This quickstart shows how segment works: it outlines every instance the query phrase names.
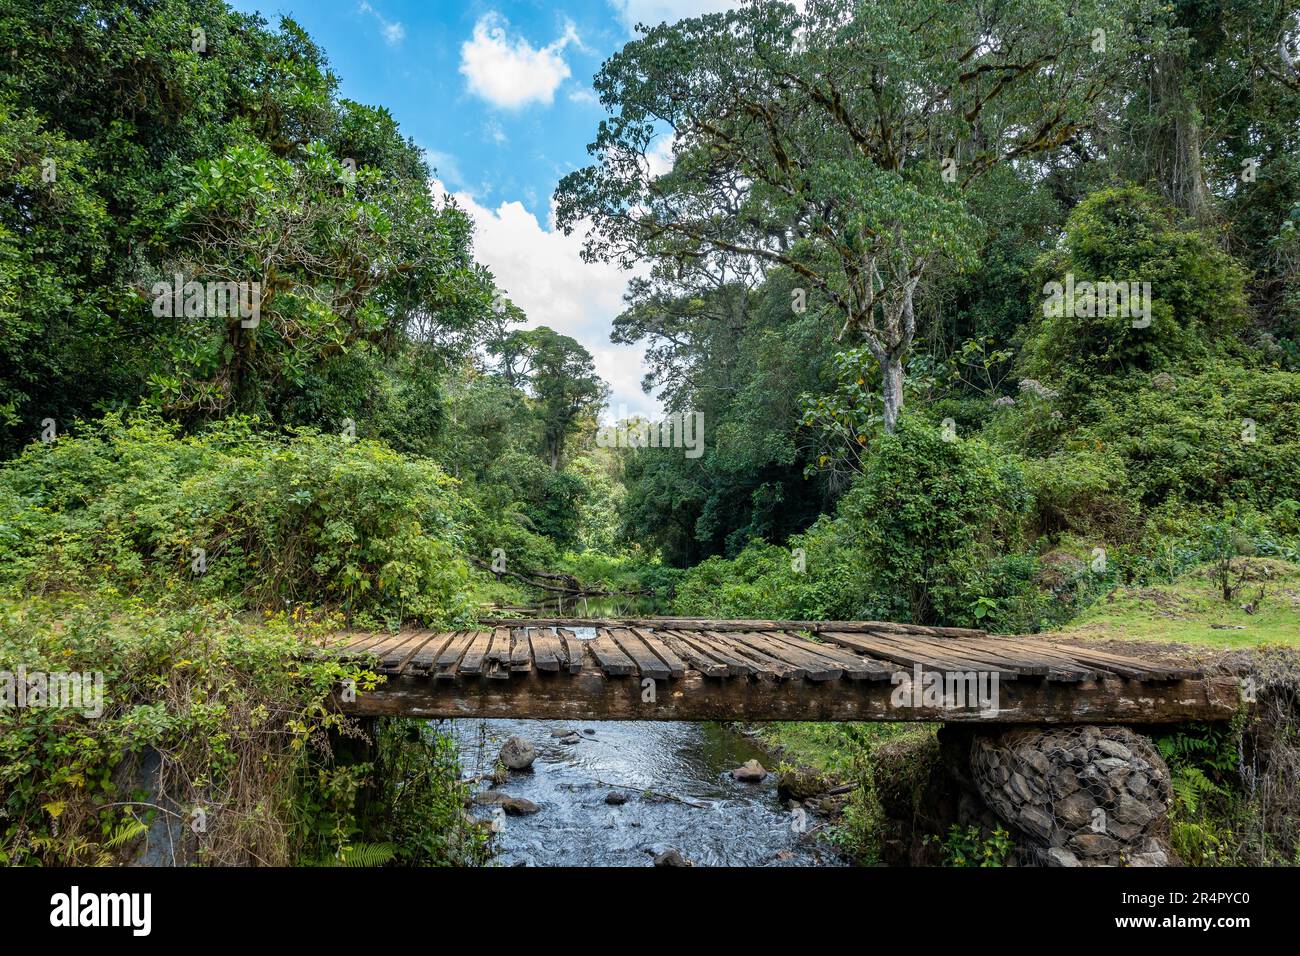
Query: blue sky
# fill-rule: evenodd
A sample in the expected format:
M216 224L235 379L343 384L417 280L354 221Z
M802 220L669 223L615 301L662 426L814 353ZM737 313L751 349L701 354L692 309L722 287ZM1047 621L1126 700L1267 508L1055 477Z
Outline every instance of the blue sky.
M556 234L551 225L551 196L562 175L587 163L586 149L604 112L592 93L591 80L603 60L631 38L635 22L655 23L727 7L726 0L511 0L455 3L408 0L233 0L237 10L259 12L274 26L282 13L293 18L322 46L347 98L389 108L404 132L425 149L439 184L476 218L476 256L493 270L499 285L529 316L529 325L546 324L579 340L594 354L599 372L611 386L611 415L657 412L658 402L641 392L642 349L609 343L609 325L619 311L628 275L611 266L583 264L578 257L579 239Z

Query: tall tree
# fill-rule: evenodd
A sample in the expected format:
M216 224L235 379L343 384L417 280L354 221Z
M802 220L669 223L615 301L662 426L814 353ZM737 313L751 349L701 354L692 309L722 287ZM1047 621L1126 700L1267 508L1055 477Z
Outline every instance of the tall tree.
M596 373L593 358L580 343L545 326L533 329L513 331L488 348L498 359L504 376L513 385L526 388L535 402L541 425L543 455L553 471L558 471L567 440L584 416L593 417L605 401L608 389Z
M787 267L834 305L842 319L840 339L863 342L882 370L882 419L891 431L902 409L904 364L916 331L916 295L923 276L938 261L967 266L973 259L975 232L964 194L989 169L1053 151L1085 135L1122 76L1145 19L1146 0L1032 0L956 5L937 0L810 0L803 12L775 0L752 0L742 9L654 27L605 63L594 83L610 115L589 149L597 162L564 178L557 190L558 222L567 232L591 219L584 253L590 259L690 261L735 259ZM671 171L659 176L651 157L665 135L670 136L676 160Z

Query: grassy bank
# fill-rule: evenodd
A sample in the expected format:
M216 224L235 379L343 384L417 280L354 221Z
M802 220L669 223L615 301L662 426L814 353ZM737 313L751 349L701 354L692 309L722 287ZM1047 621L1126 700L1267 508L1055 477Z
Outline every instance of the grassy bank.
M1121 587L1111 592L1055 634L1071 637L1165 641L1223 647L1241 647L1276 644L1300 647L1300 565L1268 558L1236 559L1230 570L1232 583L1237 589L1234 600L1226 603L1216 591L1213 566L1201 566L1183 574L1170 584L1145 587Z

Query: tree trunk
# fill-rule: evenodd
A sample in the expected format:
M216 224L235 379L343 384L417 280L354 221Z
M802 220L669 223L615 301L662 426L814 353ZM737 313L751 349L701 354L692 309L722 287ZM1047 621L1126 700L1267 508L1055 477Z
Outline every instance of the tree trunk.
M882 387L884 410L884 426L887 434L894 431L903 406L904 371L901 353L891 351L881 363L882 373Z
M1212 198L1205 179L1202 155L1202 133L1198 108L1188 88L1191 69L1182 55L1165 54L1153 65L1149 83L1149 108L1153 111L1153 140L1145 152L1153 175L1165 195L1178 207L1199 223L1206 224L1213 220Z

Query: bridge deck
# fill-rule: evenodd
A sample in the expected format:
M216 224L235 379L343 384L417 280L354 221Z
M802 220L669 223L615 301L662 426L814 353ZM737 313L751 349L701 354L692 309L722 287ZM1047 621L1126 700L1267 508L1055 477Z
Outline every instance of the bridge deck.
M451 632L424 630L347 635L334 649L348 658L369 660L388 680L342 707L352 713L368 715L523 717L564 719L981 721L994 722L1159 722L1229 718L1239 702L1235 678L1205 675L1198 667L1167 664L1029 637L991 636L982 631L867 622L741 621L658 618L645 620L524 619L486 621L479 629Z

